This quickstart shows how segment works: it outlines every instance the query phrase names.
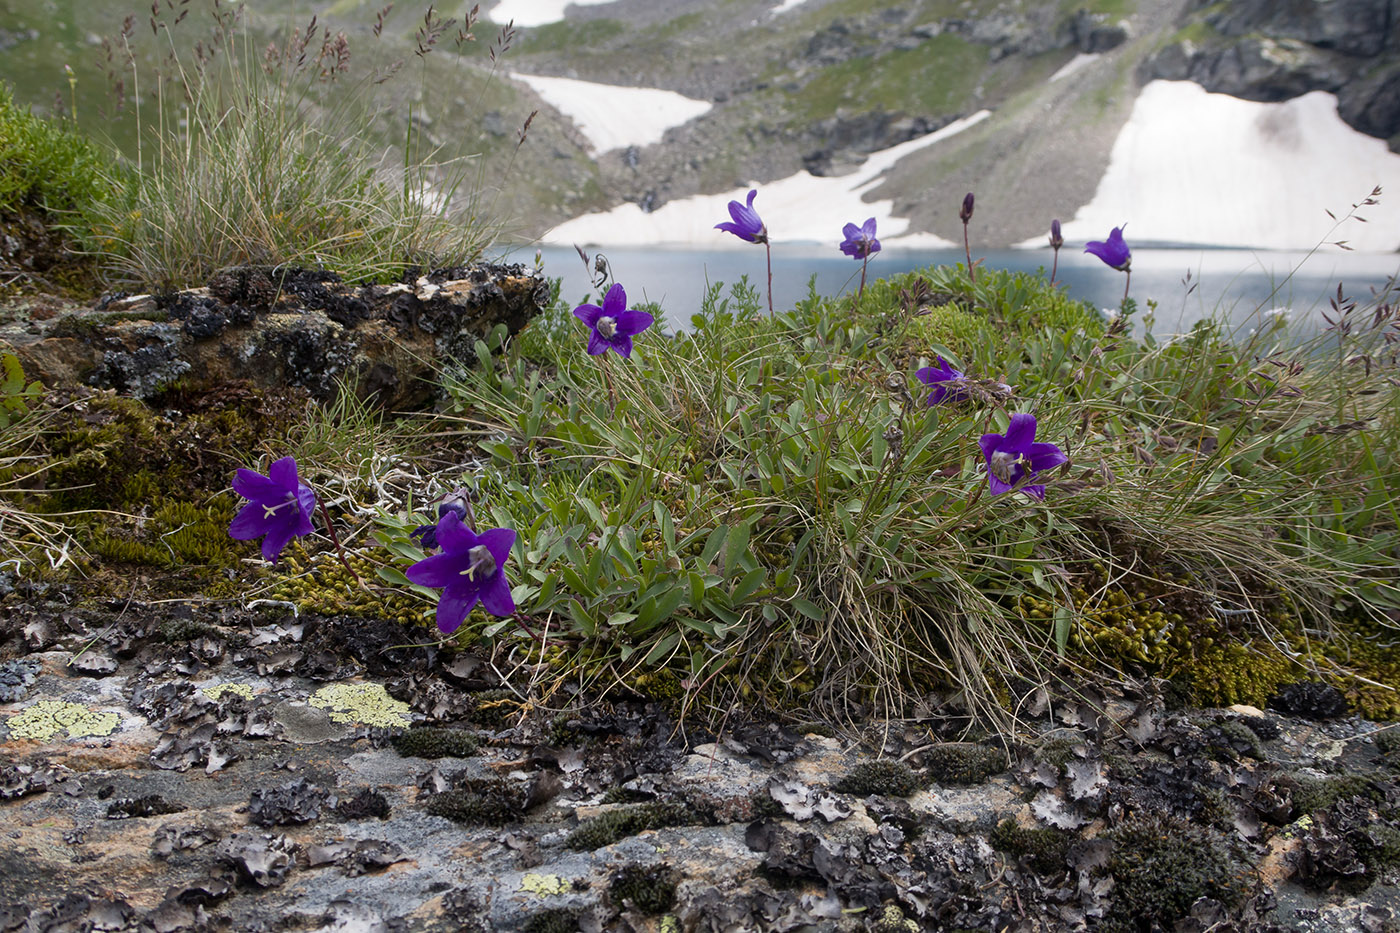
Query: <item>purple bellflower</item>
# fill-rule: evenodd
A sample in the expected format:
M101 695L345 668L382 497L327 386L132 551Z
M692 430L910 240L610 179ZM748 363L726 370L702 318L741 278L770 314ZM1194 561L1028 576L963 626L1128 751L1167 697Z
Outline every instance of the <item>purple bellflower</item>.
M1123 301L1126 305L1131 278L1131 252L1123 237L1123 226L1113 228L1106 241L1091 241L1087 243L1084 251L1095 255L1108 265L1126 274L1124 297Z
M1131 252L1123 237L1123 227L1114 227L1106 241L1091 241L1087 243L1084 252L1091 253L1113 268L1125 272L1129 271L1131 260Z
M958 401L968 396L962 384L964 373L953 369L943 358L937 357L937 366L923 367L915 373L917 379L932 389L927 399L926 405L932 406L947 401Z
M862 261L861 280L856 299L858 303L863 295L863 290L866 278L866 270L870 256L880 251L881 246L876 236L876 218L870 217L859 228L853 223L844 224L843 233L845 239L840 245L841 251L847 255Z
M449 514L456 514L460 520L466 521L468 514L468 507L465 493L461 490L456 490L444 498L437 507L438 523ZM437 522L419 526L410 532L410 538L416 540L421 548L428 549L435 549L440 546L436 537Z
M847 223L843 229L844 241L840 244L840 248L843 253L855 259L866 259L871 255L880 251L881 246L876 236L876 218L870 217L859 227L853 223Z
M492 615L510 616L516 609L504 573L505 565L516 538L514 529L498 528L477 535L468 528L455 511L449 511L438 523L435 536L442 551L417 562L407 569L406 575L411 582L443 590L436 612L437 626L442 633L451 634L458 629L478 602Z
M979 442L987 464L990 489L994 495L1012 491L1024 480L1033 479L1039 473L1067 463L1069 459L1056 444L1034 442L1037 423L1033 414L1019 413L1011 415L1008 429L1004 435L991 433L982 435ZM1045 488L1043 484L1019 486L1020 491L1043 501Z
M773 314L772 281L771 247L766 226L752 206L758 190L752 188L747 196L747 205L734 200L729 201L728 207L732 220L716 224L715 228L729 232L748 242L764 244L766 250L768 283L768 301L770 314Z
M625 290L621 284L615 282L604 297L602 306L583 304L574 309L574 315L592 329L587 351L591 355L600 355L611 349L629 359L633 348L632 337L644 331L654 323L653 315L639 310L627 310Z
M313 529L311 517L317 503L313 489L299 481L296 462L292 456L286 456L272 463L266 476L249 469L238 468L232 484L234 491L249 501L235 517L228 528L230 536L241 541L263 538L261 549L265 560L276 563L281 552L293 537L309 534Z
M734 200L729 201L728 208L733 221L716 224L715 228L729 232L751 243L768 243L768 235L766 227L753 206L757 192L755 188L748 193L746 205Z
M975 270L970 255L970 245L968 231L968 226L974 212L975 202L974 193L969 192L965 195L959 210L959 215L964 231L965 254L970 281L975 282Z

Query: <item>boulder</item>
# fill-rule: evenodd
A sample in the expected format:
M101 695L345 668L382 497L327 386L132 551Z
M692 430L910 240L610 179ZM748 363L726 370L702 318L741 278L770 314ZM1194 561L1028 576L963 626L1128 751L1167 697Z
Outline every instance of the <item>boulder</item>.
M205 287L168 294L107 297L94 307L43 319L0 324L0 350L15 352L29 377L50 386L90 385L149 400L174 385L201 391L236 383L262 387L299 386L318 399L329 399L344 385L388 410L418 407L431 398L440 371L475 359L474 344L502 324L514 335L549 304L549 284L537 271L521 265L480 264L434 271L410 283L353 286L328 271L250 266L220 270Z

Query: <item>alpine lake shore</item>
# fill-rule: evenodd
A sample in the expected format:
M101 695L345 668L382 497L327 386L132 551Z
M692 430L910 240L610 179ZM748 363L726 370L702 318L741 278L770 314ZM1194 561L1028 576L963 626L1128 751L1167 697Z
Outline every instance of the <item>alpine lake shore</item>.
M924 269L773 309L748 281L712 287L686 332L636 332L629 356L588 353L589 333L537 269L475 262L378 270L294 262L219 264L199 281L110 293L100 246L79 251L27 190L5 213L5 291L0 302L0 749L0 930L1103 930L1395 930L1400 912L1400 588L1400 316L1393 294L1338 296L1320 336L1290 342L1285 319L1236 341L1208 321L1171 340L1152 335L1153 301L1130 290L1111 321L1042 274L1010 273L972 263ZM433 626L440 593L408 580L440 501L457 494L477 527L512 528L511 616L474 613L448 636ZM228 531L240 506L231 478L290 455L319 500L316 527L268 561ZM1032 474L993 455L1033 415L1034 434L1067 462ZM626 281L626 269L604 269L598 296Z

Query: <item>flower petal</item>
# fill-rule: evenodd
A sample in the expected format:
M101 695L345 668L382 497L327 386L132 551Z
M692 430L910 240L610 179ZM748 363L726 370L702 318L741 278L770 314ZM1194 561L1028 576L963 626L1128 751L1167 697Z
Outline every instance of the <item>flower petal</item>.
M454 512L443 516L439 521L437 527L437 538L444 550L452 552L460 552L464 554L477 544L477 537L464 523L460 517Z
M587 354L596 356L605 353L609 345L608 340L601 335L598 331L594 330L591 334L587 350Z
M599 318L603 316L602 308L596 305L590 304L582 304L574 309L573 314L577 318L590 327L594 327Z
M1037 424L1035 417L1028 413L1017 413L1010 417L1009 425L1005 435L1005 441L1001 449L1013 451L1018 454L1024 454L1034 441Z
M616 318L616 334L630 336L646 331L654 322L654 316L649 313L637 310L624 310Z
M515 610L515 604L511 595L510 588L503 575L498 573L491 578L480 590L480 597L483 607L490 613L494 615L504 617L512 615Z
M988 476L990 490L993 495L999 495L1010 491L1014 488L1014 484L1008 484L989 471Z
M244 498L256 501L263 500L279 500L286 490L268 477L249 469L239 468L236 472L232 484L234 491Z
M263 506L254 500L245 505L232 521L229 527L229 533L232 538L239 540L251 540L259 538L268 533L271 521L265 517Z
M619 333L614 336L607 344L622 357L630 359L633 347L633 341L631 336Z
M282 551L293 536L293 526L291 522L282 522L269 529L263 540L261 549L264 558L275 565Z
M498 569L506 565L517 536L514 529L506 528L495 528L482 532L476 539L476 545L484 545L492 556Z
M292 456L286 456L272 463L269 468L268 478L285 492L295 492L299 485L296 461Z
M1006 438L1001 434L989 433L981 435L979 441L979 445L985 458L990 462L991 458L996 451L1003 448L1005 445Z
M626 309L626 294L622 285L615 282L610 288L605 297L602 306L604 315L617 319Z
M443 551L416 562L405 571L405 575L412 583L435 588L447 587L459 583L463 579L462 574L469 564L469 559L464 552Z
M299 536L309 534L314 530L312 520L317 501L313 490L304 484L299 484L297 490L298 520L292 533Z
M1068 457L1057 445L1050 443L1033 443L1028 447L1027 454L1032 472L1038 472L1055 468L1070 461Z
M437 605L436 618L437 626L442 633L451 634L459 628L480 598L478 587L470 584L463 584L446 587Z
M1029 485L1021 487L1020 491L1037 499L1043 501L1045 492L1045 486L1040 483L1035 485Z

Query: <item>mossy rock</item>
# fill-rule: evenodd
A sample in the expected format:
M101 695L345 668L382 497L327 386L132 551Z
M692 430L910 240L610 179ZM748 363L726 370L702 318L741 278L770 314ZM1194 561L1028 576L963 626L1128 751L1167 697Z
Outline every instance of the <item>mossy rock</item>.
M665 863L651 865L628 865L614 874L609 883L608 893L613 904L620 909L629 906L646 914L657 915L666 913L674 905L677 887L680 877L679 873Z
M1133 818L1105 834L1114 844L1107 868L1115 880L1111 906L1100 928L1107 933L1132 933L1144 929L1171 929L1175 923L1186 916L1198 898L1209 897L1232 909L1240 903L1251 887L1250 874L1231 857L1225 839L1218 833L1169 817L1152 815Z
M950 743L929 749L925 757L927 775L933 782L943 784L973 785L983 783L990 777L1006 770L1008 766L1007 754L1001 749L969 743Z
M922 789L923 781L905 762L889 759L858 763L848 774L833 786L834 791L863 797L873 795L907 797Z
M989 836L989 841L994 848L1025 861L1039 874L1048 875L1063 872L1066 868L1066 858L1070 847L1075 840L1073 834L1050 828L1027 828L1019 826L1014 820L1007 819L998 824Z
M575 850L590 851L609 845L642 832L666 827L690 824L694 819L688 808L680 803L664 801L612 810L584 821L564 840L564 847Z
M461 730L439 727L421 726L411 728L392 737L391 743L400 756L433 759L448 757L455 758L470 758L478 752L479 743L476 737Z

